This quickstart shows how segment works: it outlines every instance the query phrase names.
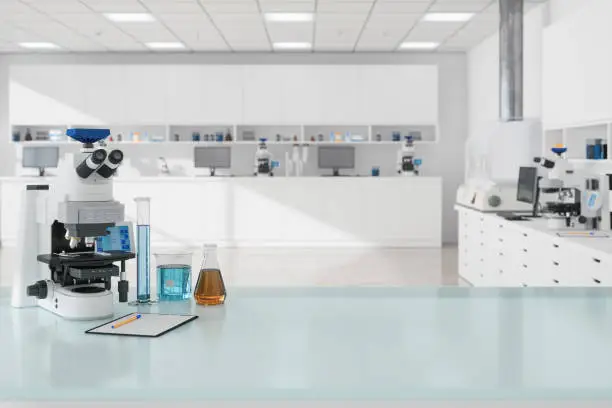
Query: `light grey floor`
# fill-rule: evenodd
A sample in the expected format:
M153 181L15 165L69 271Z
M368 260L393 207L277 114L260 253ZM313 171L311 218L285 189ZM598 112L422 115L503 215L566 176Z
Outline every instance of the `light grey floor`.
M260 248L220 249L219 258L223 275L228 286L342 286L365 285L400 286L417 286L458 285L457 247L446 247L442 249L300 249ZM0 249L0 286L10 286L13 272L17 264L17 252L15 248L5 247ZM195 278L199 269L201 255L196 251L193 255L193 272ZM128 280L135 282L135 261L130 261L128 267Z

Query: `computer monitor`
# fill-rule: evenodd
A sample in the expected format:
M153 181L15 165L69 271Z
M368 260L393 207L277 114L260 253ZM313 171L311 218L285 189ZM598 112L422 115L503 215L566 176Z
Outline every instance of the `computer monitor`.
M59 146L24 146L22 152L22 168L35 168L39 169L39 176L44 176L46 168L55 168L58 166L59 158Z
M209 168L211 172L211 176L215 176L215 169L227 169L231 168L231 147L227 146L209 146L205 147L194 147L194 166L197 168Z
M355 150L354 146L337 146L318 146L318 167L321 169L333 169L333 176L339 176L339 169L353 169L355 166Z
M539 185L538 169L535 167L520 167L517 188L517 201L527 203L533 205L533 216L537 216L537 209L539 198Z

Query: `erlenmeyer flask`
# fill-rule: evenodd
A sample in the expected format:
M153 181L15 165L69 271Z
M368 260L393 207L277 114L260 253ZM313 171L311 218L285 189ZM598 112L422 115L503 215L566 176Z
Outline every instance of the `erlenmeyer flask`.
M219 305L224 303L226 295L226 291L219 264L217 256L217 245L204 245L203 252L203 258L194 294L194 297L198 305Z

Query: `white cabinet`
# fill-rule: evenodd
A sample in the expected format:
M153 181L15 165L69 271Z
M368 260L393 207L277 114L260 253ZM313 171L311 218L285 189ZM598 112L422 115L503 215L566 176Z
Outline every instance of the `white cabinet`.
M538 286L552 287L559 286L593 287L600 286L612 286L612 239L609 245L601 245L602 249L595 249L588 246L589 241L561 238L547 231L530 226L529 222L523 223L507 221L493 214L487 214L458 207L460 228L459 245L459 270L460 276L475 286L517 287ZM542 219L530 222L545 223Z

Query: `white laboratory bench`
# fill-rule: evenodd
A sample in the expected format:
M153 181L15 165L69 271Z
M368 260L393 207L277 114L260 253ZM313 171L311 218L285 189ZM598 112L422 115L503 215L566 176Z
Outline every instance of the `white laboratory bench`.
M609 288L502 289L470 288L229 288L226 305L219 307L198 307L191 301L136 308L116 304L116 317L136 311L199 314L199 318L159 338L141 338L84 334L86 330L104 322L69 322L41 309L14 309L9 306L9 291L0 287L0 405L20 406L25 401L38 408L45 406L84 406L85 402L102 401L106 407L118 402L146 402L161 406L207 406L224 402L277 401L278 407L309 406L316 400L356 403L331 406L387 406L384 402L395 402L392 407L430 406L483 408L502 407L524 406L525 402L565 401L545 407L592 407L583 401L601 401L607 408L612 400L612 302ZM421 404L434 401L446 402L442 404Z
M559 237L556 231L548 229L546 219L540 218L524 221L509 221L493 213L486 213L466 208L458 205L456 209L459 214L459 275L475 286L512 286L516 287L537 286L577 286L581 287L612 286L612 238L577 238Z
M151 196L151 229L153 244L168 247L179 245L194 246L206 241L228 246L303 246L307 247L330 246L441 247L442 191L442 179L435 177L305 177L297 178L275 177L142 177L138 178L117 178L114 183L115 199L126 204L127 219L134 221L136 213L133 198L140 196ZM52 189L58 178L0 177L0 239L7 245L16 240L20 193L28 183L49 183Z

